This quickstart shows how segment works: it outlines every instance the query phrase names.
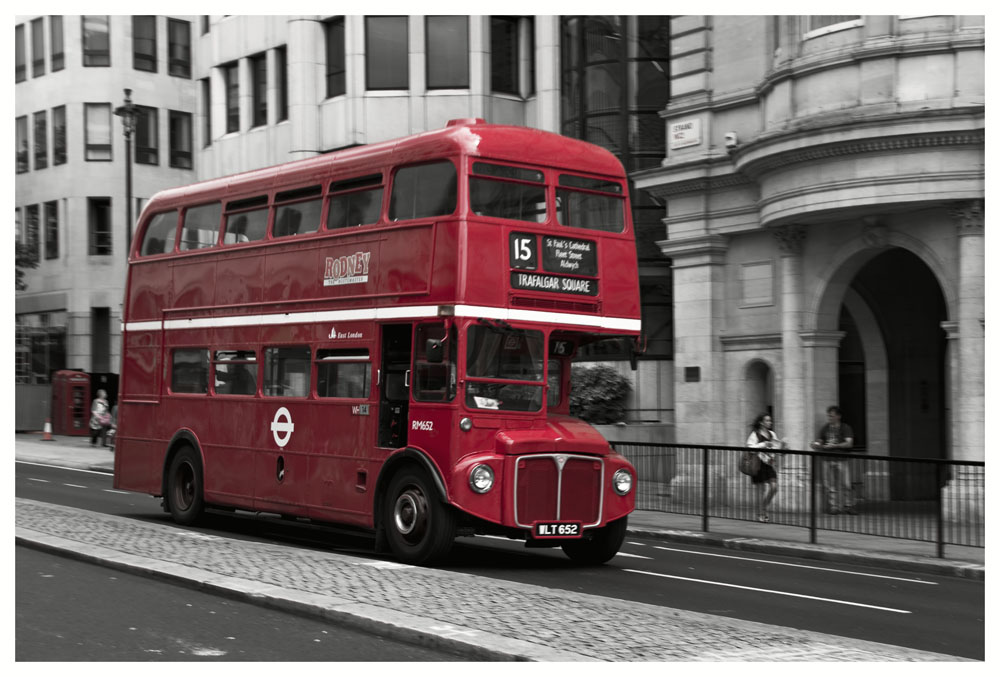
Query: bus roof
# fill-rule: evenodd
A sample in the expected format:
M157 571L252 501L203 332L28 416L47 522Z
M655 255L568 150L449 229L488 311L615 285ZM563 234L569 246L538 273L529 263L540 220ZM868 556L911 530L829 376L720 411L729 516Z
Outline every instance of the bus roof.
M344 149L318 156L163 190L154 195L146 207L195 200L200 195L228 191L238 193L297 183L316 176L316 181L326 177L332 164L339 165L337 173L361 174L393 165L417 163L424 160L463 153L469 155L542 166L570 169L625 179L625 173L619 160L608 150L586 142L545 131L527 127L489 124L478 118L451 120L444 128L372 144Z

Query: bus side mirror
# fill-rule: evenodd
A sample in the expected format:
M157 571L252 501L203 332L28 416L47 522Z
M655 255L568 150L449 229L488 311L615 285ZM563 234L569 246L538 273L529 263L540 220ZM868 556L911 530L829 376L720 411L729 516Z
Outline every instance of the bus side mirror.
M444 350L443 341L436 339L428 339L426 343L425 351L428 363L439 363L443 362L444 354Z

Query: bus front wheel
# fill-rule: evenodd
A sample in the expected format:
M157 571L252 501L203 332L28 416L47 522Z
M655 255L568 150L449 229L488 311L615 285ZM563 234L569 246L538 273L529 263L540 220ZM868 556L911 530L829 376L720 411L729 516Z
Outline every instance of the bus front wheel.
M401 561L411 564L428 564L439 560L446 556L450 550L456 534L456 517L452 508L440 501L431 481L421 470L410 467L402 470L393 477L387 490L383 511L383 518L386 537L391 550Z
M197 521L203 510L203 472L199 456L192 447L186 446L180 449L172 461L168 473L166 493L170 512L175 522L184 525L191 525Z
M577 563L594 565L602 564L613 558L619 550L624 540L627 529L627 516L609 523L604 527L594 530L591 538L565 542L562 546L563 552Z

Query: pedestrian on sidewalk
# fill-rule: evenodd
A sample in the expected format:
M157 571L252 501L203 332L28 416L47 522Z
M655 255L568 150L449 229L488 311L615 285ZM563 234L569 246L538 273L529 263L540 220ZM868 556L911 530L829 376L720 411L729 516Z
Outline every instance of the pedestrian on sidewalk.
M757 473L751 476L751 482L756 488L758 495L758 520L762 522L770 522L768 508L778 490L776 466L776 455L774 450L782 448L783 444L773 429L773 418L765 413L758 416L751 426L751 431L746 443L747 447L757 450L757 454L761 461Z
M824 464L823 481L827 497L828 513L835 515L843 513L857 515L853 493L850 458L826 458ZM842 421L842 412L838 406L834 405L827 408L827 424L820 429L817 439L811 443L813 449L848 451L853 450L853 431L850 426Z
M98 389L97 395L93 401L91 410L90 429L91 445L95 446L99 437L103 446L106 446L106 434L111 422L111 416L109 403L107 399L107 392L103 389Z

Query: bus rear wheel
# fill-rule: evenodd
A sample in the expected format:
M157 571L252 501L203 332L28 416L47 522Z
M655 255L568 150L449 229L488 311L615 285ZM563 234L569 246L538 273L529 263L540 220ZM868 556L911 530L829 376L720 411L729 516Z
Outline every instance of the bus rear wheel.
M185 446L178 451L171 463L168 471L166 493L169 510L174 521L183 525L191 525L198 520L204 510L203 495L203 472L199 456L191 446Z
M383 508L383 519L386 537L391 550L399 560L411 564L430 564L443 558L450 552L456 533L456 516L452 508L440 501L432 483L423 471L411 467L402 470L390 481Z
M609 523L604 527L594 530L590 539L583 539L566 542L562 544L563 552L575 562L590 565L602 564L613 558L619 550L624 540L627 530L627 516Z

